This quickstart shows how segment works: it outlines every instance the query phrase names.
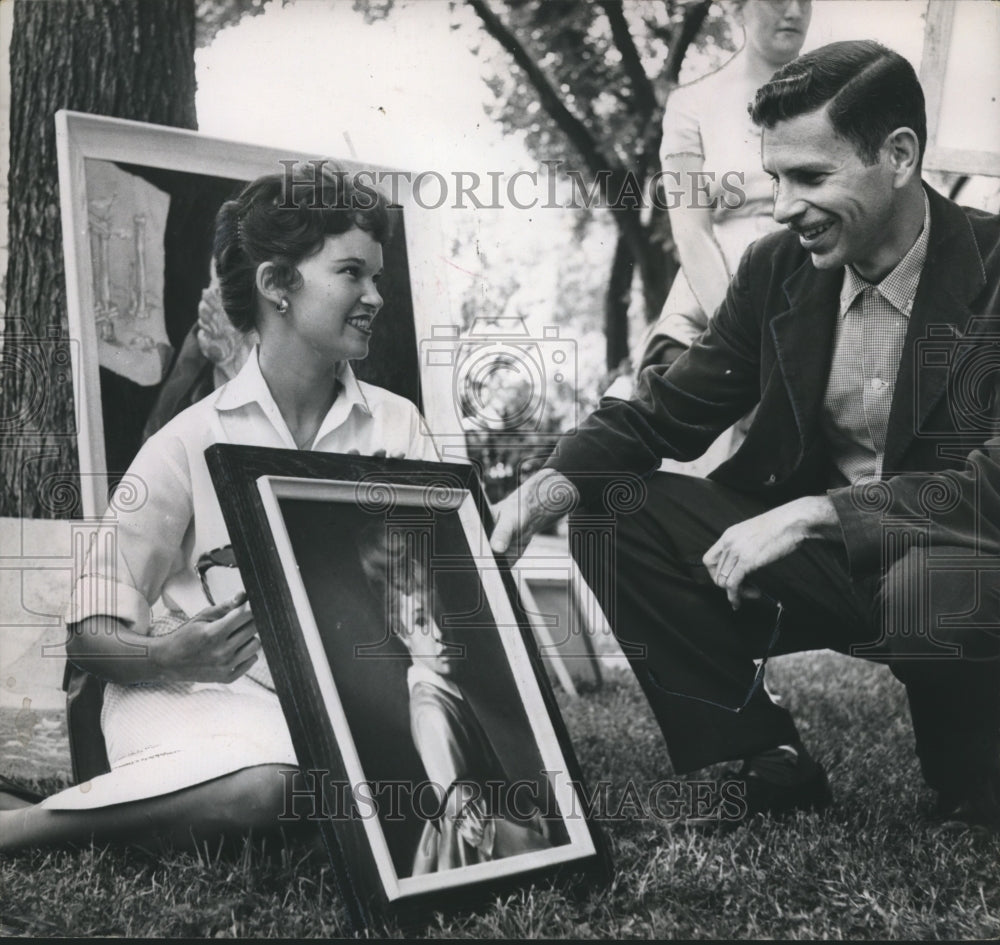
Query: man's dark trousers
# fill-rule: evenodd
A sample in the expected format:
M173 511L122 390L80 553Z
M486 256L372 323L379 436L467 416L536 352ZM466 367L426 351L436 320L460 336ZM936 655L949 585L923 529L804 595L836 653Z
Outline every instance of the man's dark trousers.
M1000 563L970 562L968 549L934 547L929 553L918 537L888 536L885 573L859 580L849 574L846 553L836 541L809 540L795 552L750 576L764 596L733 611L723 591L714 585L700 559L727 527L767 511L762 500L708 480L657 472L646 481L646 500L631 514L606 515L604 510L583 509L571 519L571 544L578 563L604 609L661 726L675 771L689 772L717 762L739 759L796 739L796 729L788 711L772 702L761 685L739 713L753 686L757 660L769 649L781 602L780 630L773 655L822 648L883 660L906 686L918 753L925 778L937 791L952 791L1000 765Z

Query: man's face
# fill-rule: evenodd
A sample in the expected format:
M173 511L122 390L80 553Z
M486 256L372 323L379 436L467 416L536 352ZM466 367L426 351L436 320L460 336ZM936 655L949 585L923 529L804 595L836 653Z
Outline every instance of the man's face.
M835 269L851 263L866 278L879 279L897 258L889 247L895 227L894 176L884 148L877 164L866 166L855 150L854 145L836 134L824 109L776 123L775 128L762 130L762 165L775 184L774 219L796 232L817 269Z

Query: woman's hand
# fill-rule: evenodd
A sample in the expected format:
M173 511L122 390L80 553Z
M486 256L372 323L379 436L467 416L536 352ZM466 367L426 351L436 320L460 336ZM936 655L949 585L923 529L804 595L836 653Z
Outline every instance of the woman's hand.
M245 591L230 600L204 609L174 631L164 636L151 638L151 657L157 667L162 681L204 682L231 683L244 674L257 661L260 647L252 614L246 601Z
M67 656L77 667L100 678L123 685L150 684L169 682L231 682L243 675L257 660L260 645L245 591L230 600L202 610L172 633L154 636L136 632L124 622L108 616L89 617L68 627Z

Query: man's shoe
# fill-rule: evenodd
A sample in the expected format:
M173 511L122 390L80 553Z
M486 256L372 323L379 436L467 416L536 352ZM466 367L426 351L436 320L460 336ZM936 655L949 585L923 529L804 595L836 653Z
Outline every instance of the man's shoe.
M832 795L825 770L800 747L788 746L779 747L746 760L740 769L727 771L722 778L730 785L743 783L739 792L728 790L719 792L720 802L703 816L688 819L687 824L697 827L714 825L725 829L739 826L758 816L782 817L798 811L820 811L832 803Z
M799 811L818 811L827 807L832 801L832 795L825 769L810 758L801 780L790 784L776 783L755 772L752 759L736 776L745 781L746 789L744 798L747 810L745 818L750 819L757 815L780 817Z
M993 834L1000 833L1000 772L991 772L973 779L963 788L948 792L941 792L930 818L939 823L941 830L971 830Z

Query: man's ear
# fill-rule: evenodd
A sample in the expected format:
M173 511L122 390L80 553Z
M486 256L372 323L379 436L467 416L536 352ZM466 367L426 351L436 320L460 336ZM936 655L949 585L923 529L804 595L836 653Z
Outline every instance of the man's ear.
M275 280L276 266L272 261L266 261L259 264L256 271L255 280L256 287L261 297L276 305L286 293L285 289L277 285Z
M887 136L882 152L887 154L890 167L894 176L894 185L897 189L909 183L915 175L919 177L920 169L920 148L916 133L910 128L905 126L896 129Z

